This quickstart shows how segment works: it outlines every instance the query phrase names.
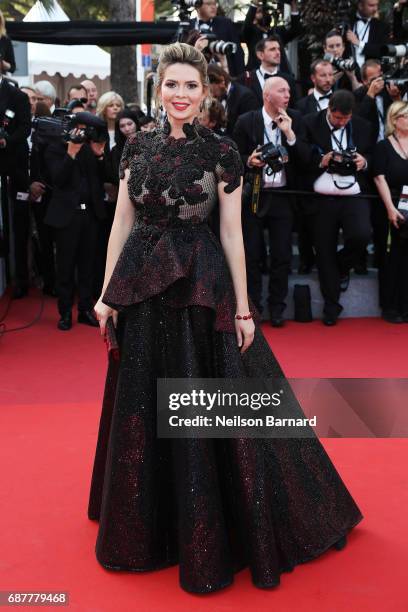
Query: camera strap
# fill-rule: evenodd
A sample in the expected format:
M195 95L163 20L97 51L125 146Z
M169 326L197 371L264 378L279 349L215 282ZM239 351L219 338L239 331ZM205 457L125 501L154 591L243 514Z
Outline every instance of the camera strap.
M251 209L252 213L256 214L258 210L259 198L262 180L262 168L260 168L255 170L254 177L253 186L251 200Z
M278 127L275 128L276 136L275 142L272 141L269 137L266 130L265 125L264 127L264 135L268 143L272 143L276 147L277 147L282 144L281 131ZM269 176L271 176L275 174L271 169L272 168L267 167L266 169L265 167L265 173Z

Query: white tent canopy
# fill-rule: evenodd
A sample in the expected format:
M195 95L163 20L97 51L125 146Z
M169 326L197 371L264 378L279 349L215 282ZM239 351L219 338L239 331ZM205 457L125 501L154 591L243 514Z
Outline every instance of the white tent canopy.
M95 45L59 45L28 42L28 69L29 75L35 75L44 72L51 76L59 72L63 77L73 74L76 78L85 75L89 78L96 76L103 80L110 75L110 54ZM45 9L42 3L38 0L25 17L23 21L30 22L51 22L70 21L68 17L56 0L49 14Z

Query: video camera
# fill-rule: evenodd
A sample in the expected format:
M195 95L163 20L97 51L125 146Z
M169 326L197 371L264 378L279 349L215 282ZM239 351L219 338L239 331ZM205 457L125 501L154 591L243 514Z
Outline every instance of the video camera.
M33 135L33 141L35 144L55 142L55 141L72 142L77 144L95 142L106 142L109 138L106 123L101 119L88 112L79 112L75 114L64 113L61 117L41 117L33 119L32 124L34 130ZM77 125L85 125L85 128L78 129ZM57 109L62 112L65 109Z
M337 151L333 151L333 155L329 162L328 167L328 172L332 174L337 174L341 176L348 176L353 175L355 176L357 172L357 168L355 160L356 149L347 149L349 150Z
M257 150L261 152L260 158L268 167L267 172L271 174L274 174L282 170L285 164L288 162L289 158L287 150L284 146L280 145L276 145L272 143L265 143L267 144L257 146ZM268 172L269 168L271 172Z

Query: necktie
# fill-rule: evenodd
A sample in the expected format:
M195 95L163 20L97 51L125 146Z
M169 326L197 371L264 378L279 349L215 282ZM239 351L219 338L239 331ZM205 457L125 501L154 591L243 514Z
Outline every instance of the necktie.
M319 101L322 100L326 99L330 99L330 98L332 94L332 92L327 93L329 94L319 96Z
M264 80L268 80L267 79L274 76L273 74L268 73L264 73Z
M277 123L274 121L272 121L271 124L271 130L273 130L277 128Z
M357 21L360 21L364 23L368 23L368 19L361 17L357 17Z

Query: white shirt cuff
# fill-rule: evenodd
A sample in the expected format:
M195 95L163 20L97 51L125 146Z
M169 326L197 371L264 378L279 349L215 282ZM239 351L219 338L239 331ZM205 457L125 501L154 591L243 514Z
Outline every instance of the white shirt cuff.
M293 146L296 142L296 136L295 138L291 140L287 140L288 147L289 146Z

